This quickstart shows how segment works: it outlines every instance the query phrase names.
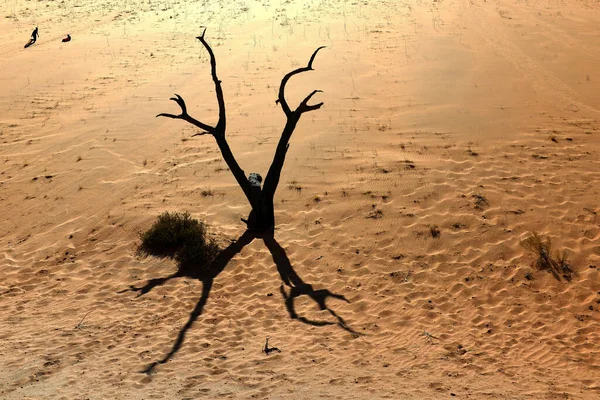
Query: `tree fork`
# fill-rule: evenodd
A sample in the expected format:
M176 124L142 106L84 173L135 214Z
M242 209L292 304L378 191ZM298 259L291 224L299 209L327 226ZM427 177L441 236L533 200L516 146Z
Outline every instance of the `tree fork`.
M274 197L289 146L289 141L299 121L302 114L322 108L323 102L311 105L307 104L313 96L322 91L318 90L313 91L292 111L285 98L285 87L290 78L300 73L313 70L312 64L319 50L326 46L321 46L314 51L306 67L297 68L284 76L281 82L276 103L280 105L286 116L287 120L276 149L274 157L261 189L262 178L259 174L251 173L247 177L235 158L226 139L226 117L224 97L221 82L218 78L216 58L212 49L204 38L206 27L201 36L197 37L210 55L211 74L215 89L219 110L219 119L215 126L208 125L190 116L183 98L177 94L170 99L174 101L180 106L182 112L178 115L165 113L158 114L157 117L166 117L183 120L203 130L192 136L198 136L210 134L215 138L222 156L240 187L243 191L252 208L248 219L242 219L246 224L249 230L260 234L273 233L275 224L274 211Z

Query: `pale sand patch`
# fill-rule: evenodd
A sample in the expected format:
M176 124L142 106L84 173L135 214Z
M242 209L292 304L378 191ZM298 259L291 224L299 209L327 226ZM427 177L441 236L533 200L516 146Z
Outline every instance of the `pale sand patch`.
M443 398L598 399L600 294L599 83L600 42L597 27L600 5L590 1L293 1L191 2L123 1L33 2L17 0L0 4L4 24L0 34L0 199L2 210L0 233L0 397L8 399L195 398L347 398L438 399ZM139 372L168 353L201 297L203 282L189 277L172 278L141 296L125 289L174 274L177 266L167 261L135 256L138 235L163 211L188 211L207 222L224 247L241 235L249 208L210 136L190 138L196 129L180 121L153 118L157 113L178 111L169 98L176 92L185 98L191 115L210 124L218 120L207 54L195 38L203 25L216 54L227 105L229 142L243 169L265 175L286 118L275 102L282 75L304 64L317 46L327 45L314 62L315 71L296 77L288 84L290 104L317 88L324 108L304 116L294 133L276 198L277 240L294 270L305 283L345 296L350 302L329 298L327 304L358 336L338 325L338 319L305 295L294 301L299 316L327 324L318 327L290 318L280 288L282 282L269 249L258 239L241 249L214 280L210 295L178 352L151 375ZM533 268L534 257L518 243L535 230L552 238L556 248L569 250L576 275L570 283ZM41 36L29 49L22 49L35 25ZM282 353L262 354L266 336ZM59 40L68 33L74 38L67 44Z

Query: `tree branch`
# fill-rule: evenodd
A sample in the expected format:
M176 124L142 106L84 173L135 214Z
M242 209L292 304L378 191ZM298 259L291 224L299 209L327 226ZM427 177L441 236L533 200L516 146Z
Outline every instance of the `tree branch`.
M280 103L285 114L289 117L292 113L292 112L285 98L285 87L288 81L292 76L308 71L313 70L312 65L315 58L319 50L327 46L321 46L314 51L306 67L299 68L290 72L284 76L281 83L277 103ZM307 101L316 92L315 91L304 100ZM295 111L303 113L301 112L312 111L310 110L302 111L297 108Z
M218 122L216 126L216 134L220 135L225 136L226 124L226 115L224 97L221 85L221 81L218 79L216 71L216 59L212 49L206 41L204 37L206 31L205 27L202 35L197 37L206 49L209 54L210 58L211 68L211 73L213 81L215 85L215 89L219 108L219 118Z
M211 73L212 78L215 85L215 89L219 110L219 119L216 126L212 132L211 132L216 139L222 155L230 170L253 208L258 207L258 199L254 196L244 171L242 170L230 149L225 137L226 125L226 114L224 98L221 82L218 78L216 70L216 58L212 49L205 39L206 28L205 27L201 35L197 37L210 55Z
M166 117L176 119L181 119L185 121L206 131L205 133L209 133L214 134L215 128L211 126L201 122L190 116L187 112L187 108L185 102L181 96L175 93L175 96L169 99L175 101L180 107L182 111L181 114L177 115L166 113L160 113L155 117ZM199 134L193 135L195 136Z
M280 179L280 175L282 170L289 145L289 141L300 117L293 113L288 119L281 136L272 162L263 185L263 196L271 202L273 201L274 195Z
M285 87L289 79L295 75L307 71L313 70L312 65L315 58L319 50L326 46L321 46L314 51L306 67L296 69L285 75L281 83L277 102L280 103L287 117L287 121L277 146L273 161L266 176L263 187L263 197L272 202L277 187L280 179L281 170L282 170L289 145L289 141L300 118L303 113L316 110L322 107L323 102L313 105L309 105L308 101L317 93L323 92L320 90L313 90L299 105L294 111L291 111L284 96Z
M201 122L188 115L186 105L182 97L177 94L170 99L174 101L181 107L181 114L177 115L173 114L165 113L158 114L157 117L165 117L183 120L204 130L204 132L197 133L192 136L201 136L207 134L212 134L215 138L224 160L253 208L258 207L258 200L254 194L244 172L240 167L232 152L225 138L226 122L226 118L224 97L220 81L217 76L216 69L216 59L211 47L206 41L204 37L207 28L204 28L202 35L197 37L210 55L211 73L215 88L219 109L219 119L216 126L211 126Z
M297 112L302 113L310 111L319 109L324 103L322 102L319 103L314 105L309 105L307 104L310 99L317 93L322 92L322 90L315 90L309 94L300 104L297 109Z

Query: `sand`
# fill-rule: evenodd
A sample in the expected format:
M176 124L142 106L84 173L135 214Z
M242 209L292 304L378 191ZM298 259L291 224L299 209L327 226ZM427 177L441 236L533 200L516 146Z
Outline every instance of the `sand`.
M0 302L0 399L194 399L198 398L339 399L600 399L600 192L600 36L600 3L591 0L255 1L13 1L0 3L3 25L0 31ZM325 103L322 109L304 115L294 133L276 197L276 244L256 239L232 257L215 279L205 303L198 303L206 283L188 275L164 280L178 270L173 261L135 255L139 237L163 211L186 211L210 224L212 234L224 248L242 235L249 206L210 136L191 137L198 130L182 121L154 117L160 112L179 112L169 98L176 92L185 98L190 115L207 123L217 123L217 105L206 52L196 38L203 26L216 55L227 107L229 143L244 171L266 174L286 117L275 101L282 75L305 64L315 48L325 44L311 71L289 81L288 100L295 105L314 88L324 90L314 99ZM574 275L570 281L535 267L536 256L519 244L535 231L551 239L556 250L567 250ZM289 293L271 253L274 248L279 269L290 266L312 292L295 297L295 320L289 314L284 295ZM28 49L22 48L37 25L41 37ZM183 331L185 335L171 358L143 373L170 353ZM282 352L262 353L266 338ZM315 299L329 293L346 298L327 297L322 311ZM69 32L72 42L60 42Z

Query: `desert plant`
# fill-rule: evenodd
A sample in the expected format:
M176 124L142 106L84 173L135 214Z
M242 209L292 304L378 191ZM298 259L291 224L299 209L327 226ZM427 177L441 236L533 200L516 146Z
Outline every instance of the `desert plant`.
M140 234L141 242L138 248L139 255L150 255L177 260L180 267L185 268L193 266L201 268L209 265L219 253L219 247L214 240L208 236L207 227L203 222L193 218L188 212L165 212L159 216L150 229Z
M557 251L553 257L551 239L548 237L543 237L534 231L531 236L524 239L520 243L524 248L534 253L538 257L534 264L538 269L548 271L552 273L556 279L560 280L562 276L566 281L571 281L573 276L573 271L568 262L568 251Z

